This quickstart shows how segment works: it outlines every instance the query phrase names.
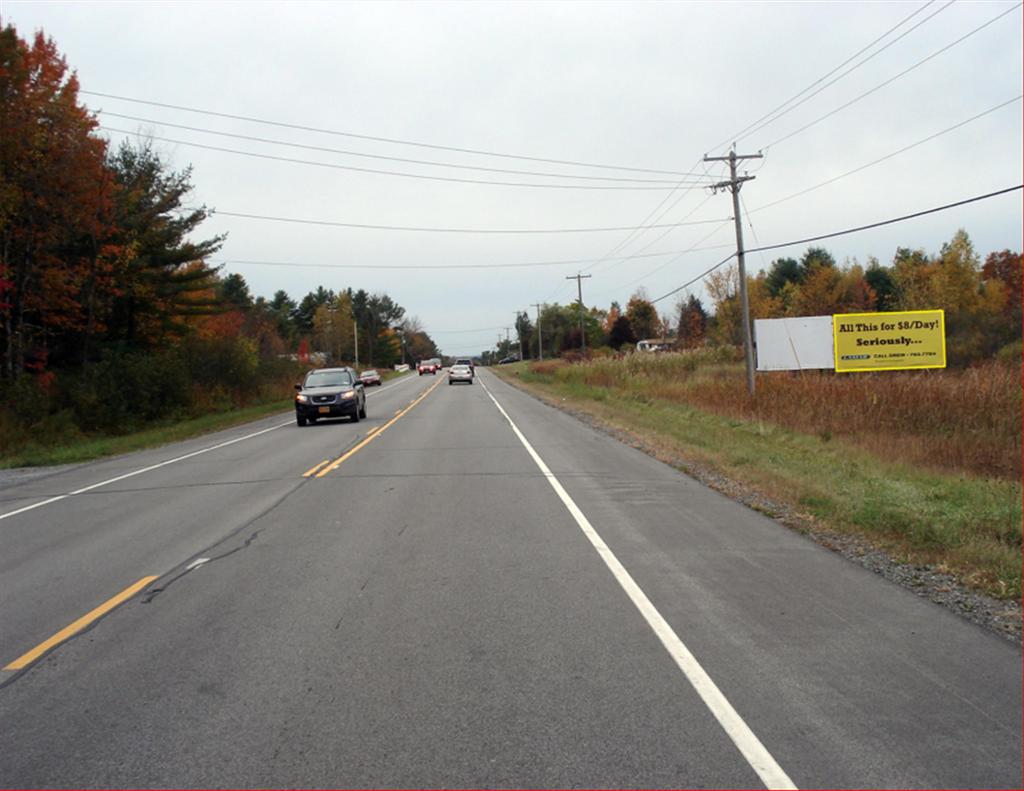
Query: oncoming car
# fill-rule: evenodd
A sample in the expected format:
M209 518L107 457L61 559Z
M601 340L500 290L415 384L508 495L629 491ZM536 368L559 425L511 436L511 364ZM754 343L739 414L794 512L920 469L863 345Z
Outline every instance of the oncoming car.
M418 364L418 374L422 377L426 372L436 376L437 367L432 360L424 360Z
M362 372L359 377L360 381L366 386L381 386L382 383L380 375L377 370L371 369Z
M473 384L473 379L474 375L472 369L466 365L455 364L449 368L448 379L449 385L459 382L465 382L469 384Z
M366 402L365 389L354 370L349 367L318 369L311 371L305 376L304 381L295 385L297 392L295 398L296 419L298 426L305 426L307 422L314 423L319 419L347 416L354 422L366 417Z

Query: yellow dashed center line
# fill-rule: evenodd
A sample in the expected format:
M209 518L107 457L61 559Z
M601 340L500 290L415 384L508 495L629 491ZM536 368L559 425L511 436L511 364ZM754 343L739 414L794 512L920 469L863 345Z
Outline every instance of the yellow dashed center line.
M321 478L338 468L339 466L381 434L435 390L442 380L438 381L403 409L398 411L393 418L367 435L361 442L315 474L315 478Z
M330 459L326 459L315 465L304 473L303 472L303 477L309 477L312 475L322 467L330 463Z
M49 650L70 638L156 580L158 576L147 576L127 588L52 636L3 668L6 671L16 671L24 668L35 661Z

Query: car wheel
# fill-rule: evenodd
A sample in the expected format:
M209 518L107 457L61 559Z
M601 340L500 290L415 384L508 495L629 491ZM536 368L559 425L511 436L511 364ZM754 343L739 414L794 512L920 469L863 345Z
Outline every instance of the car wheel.
M360 418L361 418L365 419L367 415L365 402L364 402L361 409L360 409L358 413Z
M304 427L308 421L304 417L297 415L296 418L297 425L300 427Z

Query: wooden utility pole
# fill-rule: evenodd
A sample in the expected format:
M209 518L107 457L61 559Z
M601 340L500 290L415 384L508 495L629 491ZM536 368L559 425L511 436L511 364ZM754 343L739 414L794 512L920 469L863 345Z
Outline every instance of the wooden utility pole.
M591 275L583 275L579 273L574 276L567 276L566 279L576 279L578 286L579 316L579 325L581 336L581 353L585 358L586 352L585 335L583 319L583 310L582 291L581 280L592 277Z
M541 324L540 313L541 303L531 303L537 310L537 326L538 352L539 360L543 361L542 343Z
M742 183L753 180L754 176L737 177L736 163L741 160L762 158L763 154L737 155L734 147L728 157L704 157L704 162L725 161L730 164L730 180L711 185L713 190L728 189L732 193L739 274L746 369L748 391L752 396L755 391L754 362L745 263L742 229L742 221L739 200L739 193Z

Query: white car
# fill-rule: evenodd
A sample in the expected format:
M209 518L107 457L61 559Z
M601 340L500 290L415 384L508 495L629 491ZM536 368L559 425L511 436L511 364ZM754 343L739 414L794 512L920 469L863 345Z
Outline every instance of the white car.
M453 365L449 368L448 377L448 383L451 385L457 382L465 382L472 385L474 376L472 369L466 365Z

